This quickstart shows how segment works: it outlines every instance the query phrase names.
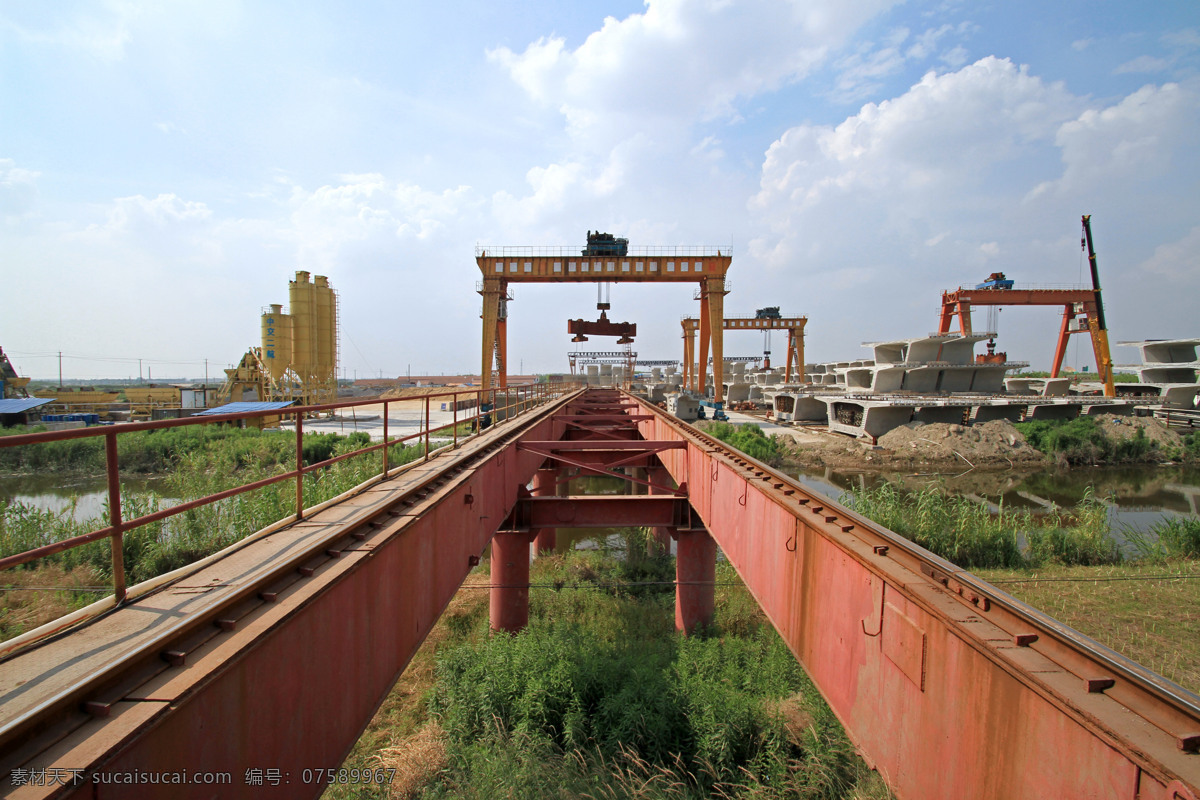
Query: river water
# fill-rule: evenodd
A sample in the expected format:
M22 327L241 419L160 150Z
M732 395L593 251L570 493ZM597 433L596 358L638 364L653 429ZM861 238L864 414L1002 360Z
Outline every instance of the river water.
M106 477L90 477L51 475L23 475L19 476L0 476L0 501L17 502L60 514L69 512L77 522L106 515L108 491ZM160 507L172 504L173 499L166 477L121 477L121 493L154 492L165 501Z
M987 503L994 511L1002 505L1006 509L1046 510L1077 505L1089 491L1108 505L1110 526L1117 535L1128 528L1143 533L1162 519L1200 514L1200 468L1138 466L1134 467L1100 467L1044 470L1033 472L1003 471L971 471L963 473L881 472L862 472L810 469L789 471L804 485L835 498L852 489L890 483L904 490L918 491L932 485L943 488L948 493Z

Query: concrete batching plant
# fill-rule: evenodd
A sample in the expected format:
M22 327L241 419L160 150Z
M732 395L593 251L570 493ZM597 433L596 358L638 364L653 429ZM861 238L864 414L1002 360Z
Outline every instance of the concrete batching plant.
M251 348L236 368L226 370L227 380L222 392L223 398L233 401L248 400L294 400L305 406L333 402L336 398L336 379L338 359L338 297L325 275L311 276L307 271L298 271L294 280L289 282L289 308L286 314L281 304L272 304L261 315L261 348Z

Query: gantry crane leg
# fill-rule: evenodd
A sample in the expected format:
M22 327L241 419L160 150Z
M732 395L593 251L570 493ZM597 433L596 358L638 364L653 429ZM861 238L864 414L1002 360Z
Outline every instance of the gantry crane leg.
M484 278L480 292L482 299L482 336L481 389L484 393L492 388L492 375L497 337L501 294L505 290L500 279ZM481 405L485 396L481 394Z
M715 419L726 419L723 409L723 341L724 319L723 300L725 293L723 277L707 278L703 283L702 297L707 297L707 318L710 335L713 365Z
M1074 304L1069 304L1064 307L1060 330L1051 371L1051 378L1059 378L1065 356L1070 334L1070 324L1074 317Z
M693 388L702 399L705 394L707 375L707 366L711 333L709 311L709 300L708 293L702 290L700 299L699 340L699 351Z

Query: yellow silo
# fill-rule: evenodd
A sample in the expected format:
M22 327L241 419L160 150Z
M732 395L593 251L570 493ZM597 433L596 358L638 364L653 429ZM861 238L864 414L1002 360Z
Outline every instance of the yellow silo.
M331 383L336 379L336 312L335 296L326 276L316 275L314 279L315 321L315 353L313 361L313 373L318 382Z
M306 384L311 381L316 353L315 341L316 329L314 293L314 286L309 280L309 273L305 271L296 271L296 281L289 282L289 309L292 320L292 366L300 380Z
M272 380L278 381L292 364L292 321L290 316L282 313L282 305L272 304L267 312L263 314L261 319L262 335L262 359Z

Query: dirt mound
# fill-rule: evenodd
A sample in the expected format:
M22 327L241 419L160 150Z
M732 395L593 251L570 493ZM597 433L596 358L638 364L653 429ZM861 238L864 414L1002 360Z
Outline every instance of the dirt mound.
M1181 436L1152 417L1136 417L1105 414L1096 417L1097 427L1110 439L1115 441L1135 438L1140 430L1150 442L1156 443L1159 452L1168 453L1179 450L1182 446Z
M969 466L1032 465L1046 461L1046 457L1027 443L1023 435L1007 420L996 420L967 426L957 424L913 422L895 429L878 439L879 446L892 453L897 460L910 460L914 463L959 460Z

